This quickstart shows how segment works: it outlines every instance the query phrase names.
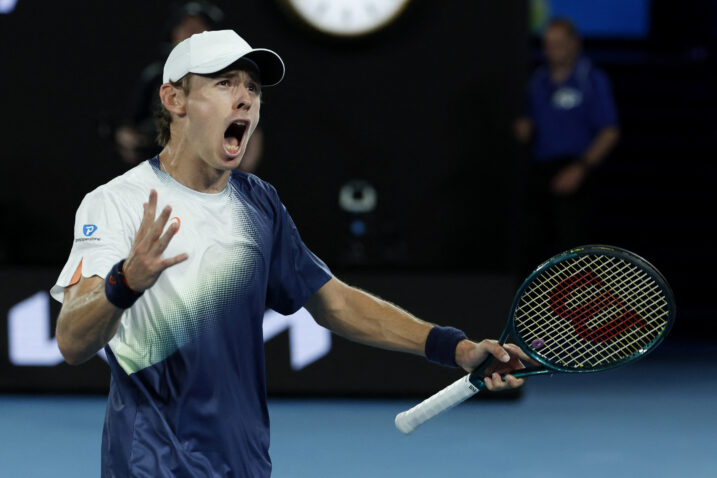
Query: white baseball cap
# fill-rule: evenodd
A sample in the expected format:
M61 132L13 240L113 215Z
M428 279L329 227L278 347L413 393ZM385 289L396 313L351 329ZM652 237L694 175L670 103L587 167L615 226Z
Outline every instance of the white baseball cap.
M163 77L164 84L170 81L176 82L189 73L208 74L217 72L227 67L241 58L249 59L258 67L262 86L272 86L277 84L283 79L285 71L284 63L278 54L268 49L254 49L233 30L220 30L218 31L208 31L195 34L176 45L169 55L164 66Z

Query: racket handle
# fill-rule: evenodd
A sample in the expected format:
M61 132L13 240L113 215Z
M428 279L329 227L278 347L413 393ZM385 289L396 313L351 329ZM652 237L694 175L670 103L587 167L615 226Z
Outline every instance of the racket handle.
M469 382L470 375L466 375L432 396L410 409L398 414L395 419L395 424L399 431L405 434L411 433L419 426L440 413L457 405L474 395L480 390Z

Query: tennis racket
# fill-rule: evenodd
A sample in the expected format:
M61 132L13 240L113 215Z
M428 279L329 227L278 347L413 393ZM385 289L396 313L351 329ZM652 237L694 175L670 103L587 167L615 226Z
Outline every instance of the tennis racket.
M644 259L624 249L600 245L589 245L573 249L549 259L528 276L515 295L506 327L498 341L503 345L510 335L516 344L539 365L511 372L516 378L544 374L597 372L628 364L646 355L664 339L675 319L675 305L672 291L662 274ZM395 421L396 427L405 434L411 433L419 426L438 414L461 403L486 387L483 381L484 371L491 361L490 356L475 370L414 407L397 415Z

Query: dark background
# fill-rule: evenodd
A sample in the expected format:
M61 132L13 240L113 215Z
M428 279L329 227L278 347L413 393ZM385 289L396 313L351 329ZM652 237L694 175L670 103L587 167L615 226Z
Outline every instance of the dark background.
M510 122L519 113L524 85L540 57L539 42L529 31L527 2L451 1L414 0L398 22L379 34L356 41L342 41L315 34L288 18L274 0L215 1L227 14L227 22L253 45L278 50L287 65L287 77L280 86L265 90L261 121L266 135L264 156L257 174L275 185L308 244L338 275L377 292L430 320L464 327L474 336L499 335L512 291L520 281L516 262L521 242L516 233L521 214L518 204L523 179L517 162L521 152L511 139ZM13 296L23 296L10 271L37 271L27 294L50 287L70 251L74 213L84 194L126 170L112 146L113 129L122 120L130 92L141 68L160 57L169 2L19 2L13 14L0 16L0 87L2 92L0 202L0 260L4 290L1 330ZM594 242L614 244L638 252L662 270L674 288L680 309L672 340L709 340L714 327L717 255L714 251L715 145L717 138L715 63L717 7L705 0L673 1L652 0L649 31L644 38L585 38L585 52L611 77L621 122L622 142L600 170ZM353 365L366 363L361 372L346 378L396 376L410 363L416 375L434 369L417 359L372 351L338 340L335 345L336 360L315 364L316 377L336 377ZM364 219L368 229L356 255L356 239L349 234L350 216L337 205L340 186L353 179L369 181L378 191L378 208ZM268 343L270 389L290 393L298 383L311 383L312 376L293 376L285 365L286 341ZM0 342L0 383L5 391L21 388L31 369L3 373L3 346ZM425 383L446 383L445 371ZM343 391L361 387L346 381Z
M369 249L362 264L419 267L433 266L505 268L499 255L480 253L482 249L501 249L510 236L513 179L507 128L519 102L529 55L525 6L520 2L449 2L437 9L431 2L415 1L396 26L383 34L364 41L340 42L310 34L281 12L276 1L257 0L239 2L215 2L227 13L227 22L254 45L278 50L287 65L287 77L280 87L265 90L262 123L267 136L264 160L258 174L276 186L311 248L335 267L345 254L344 217L338 207L338 188L351 179L369 180L379 192L379 204L371 224ZM114 151L109 131L121 118L135 79L146 64L158 58L167 6L166 2L127 2L118 7L116 3L98 2L49 3L39 10L33 3L20 1L15 12L0 18L3 66L7 95L4 101L3 131L10 132L3 142L3 156L8 158L2 185L2 200L12 223L21 224L25 234L9 237L5 257L11 264L62 264L71 246L72 216L85 193L124 171ZM33 170L31 187L23 180Z

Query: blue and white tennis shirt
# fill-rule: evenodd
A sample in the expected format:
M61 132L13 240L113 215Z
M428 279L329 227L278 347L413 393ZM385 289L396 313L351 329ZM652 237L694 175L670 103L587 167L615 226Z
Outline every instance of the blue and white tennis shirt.
M204 194L185 187L161 170L156 156L86 195L76 214L74 245L69 258L51 292L61 302L64 288L80 279L79 275L105 277L113 265L127 256L143 215L143 205L153 188L158 191L158 212L167 204L172 205L171 221L181 225L163 257L188 252L189 259L164 271L156 282L122 317L118 331L105 348L112 373L102 444L102 477L269 477L269 421L266 402L262 318L267 307L286 315L295 312L332 276L324 263L308 250L273 187L252 175L234 171L225 190L217 194Z

